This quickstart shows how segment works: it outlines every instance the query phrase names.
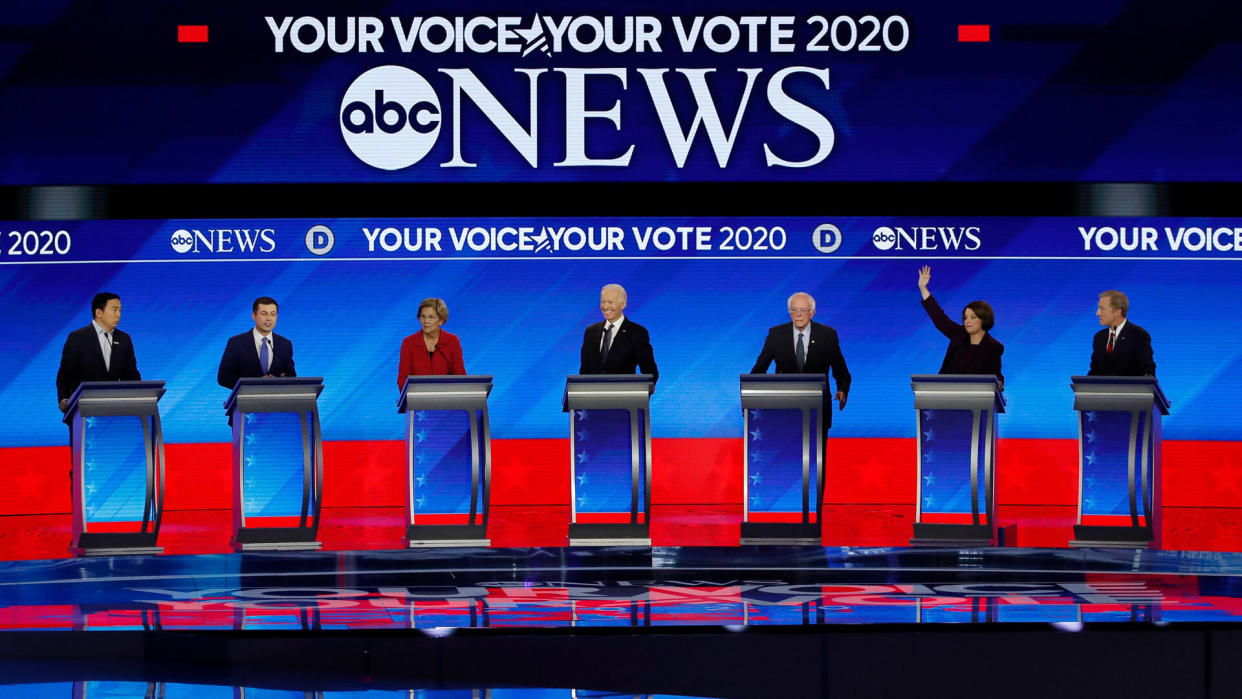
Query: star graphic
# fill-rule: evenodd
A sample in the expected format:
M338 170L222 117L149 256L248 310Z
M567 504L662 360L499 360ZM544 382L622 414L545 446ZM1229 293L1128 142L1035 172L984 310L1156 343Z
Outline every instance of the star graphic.
M935 452L929 451L923 451L923 463L928 464L933 463L936 459Z
M87 484L85 490L88 495L96 493L96 486L93 482L89 484Z
M426 419L426 411L419 410L415 412L415 421L422 421Z
M1086 436L1089 443L1095 443L1097 435L1095 431L1091 431L1086 433L1085 437Z
M1084 509L1091 509L1094 504L1094 500L1091 498L1087 498L1083 500Z
M586 410L576 410L577 419L580 421L588 421L588 414Z
M417 451L415 454L415 462L420 465L424 463L427 457L426 453L422 451Z
M934 501L934 497L928 494L923 500L923 508L927 508L933 505Z
M750 433L753 441L761 441L762 437L762 432L757 428Z
M758 450L750 450L748 454L750 463L755 464L760 463L766 456L764 453Z
M925 409L923 412L923 419L926 421L930 421L934 419L934 410L930 409Z
M247 433L245 437L244 443L248 445L253 444L257 436L253 433Z
M750 505L753 507L757 506L760 502L760 498L756 495L752 495L750 498Z
M755 472L750 475L750 480L751 478L752 485L757 485L763 481L761 473Z
M1089 476L1084 479L1084 483L1087 489L1093 489L1095 485L1095 480L1093 476Z
M421 508L426 505L426 497L420 497L415 500L416 504L416 507Z
M95 470L95 462L92 460L87 460L84 463L85 470L88 474Z
M1088 465L1094 465L1097 459L1095 452L1090 452L1084 455Z
M426 473L422 475L416 475L415 480L417 486L424 486L427 477Z
M935 481L934 474L929 473L923 476L924 484L928 486L934 485Z
M928 430L923 433L924 441L928 442L933 441L935 437L934 430Z
M92 516L97 512L98 508L95 505L91 505L87 507L87 513Z
M762 418L761 409L750 409L750 416L752 420L759 420Z
M245 467L249 468L254 466L255 458L253 455L247 455L245 458Z
M1085 414L1089 422L1096 422L1096 411L1089 411L1085 413Z
M578 485L581 486L585 485L589 482L589 478L587 474L584 473L577 476Z
M584 451L577 454L578 464L585 464L588 460L588 454Z
M427 435L423 429L415 433L416 443L421 443L426 441Z
M250 424L255 422L257 418L255 414L251 413L245 413L245 423Z
M580 430L576 432L578 440L586 440L588 433L584 430Z
M577 499L577 507L582 508L586 506L588 502L588 498L579 496Z
M96 422L96 417L89 417L85 419L85 423L87 427L94 427Z

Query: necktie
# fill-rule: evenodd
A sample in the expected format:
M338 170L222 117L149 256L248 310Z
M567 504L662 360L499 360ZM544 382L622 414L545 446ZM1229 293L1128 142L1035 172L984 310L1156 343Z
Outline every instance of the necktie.
M110 371L110 359L112 348L112 342L111 333L105 331L104 336L105 340L103 352L106 370Z
M603 338L601 349L601 363L606 363L608 356L610 346L612 330L614 326L610 323L606 328Z
M795 352L796 359L799 372L803 372L805 365L805 348L804 344L803 333L799 332Z
M270 358L268 347L268 338L264 337L262 340L262 345L260 351L260 362L263 375L267 375L269 370Z
M1116 330L1110 330L1109 338L1106 349L1106 353L1111 354L1114 348L1116 334Z

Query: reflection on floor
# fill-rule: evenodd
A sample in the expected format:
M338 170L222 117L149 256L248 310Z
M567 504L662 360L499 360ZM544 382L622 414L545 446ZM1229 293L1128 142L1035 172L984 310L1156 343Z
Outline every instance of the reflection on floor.
M5 699L40 699L58 697L71 699L377 699L620 699L618 692L598 690L534 688L367 690L341 691L312 691L162 682L80 681L69 683L43 683L3 685ZM627 695L636 699L696 699L685 695L653 694Z
M799 547L432 549L392 551L230 554L83 559L0 563L0 628L10 630L204 630L276 630L425 629L430 633L458 628L732 626L909 623L913 624L1047 622L1065 625L1113 621L1144 623L1242 622L1242 554L1066 549L874 549Z

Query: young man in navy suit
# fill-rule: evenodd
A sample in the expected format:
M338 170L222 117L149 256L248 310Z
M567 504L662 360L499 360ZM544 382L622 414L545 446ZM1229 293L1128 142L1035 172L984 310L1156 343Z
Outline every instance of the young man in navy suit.
M288 339L273 332L278 317L278 303L270 297L259 297L252 303L252 317L256 325L250 330L229 338L219 365L217 380L222 387L232 389L240 377L296 377L292 344Z
M600 308L605 320L589 326L585 331L581 349L579 374L631 374L635 372L652 375L653 387L658 378L658 371L647 329L623 316L627 298L626 290L617 284L608 284L601 289Z
M770 328L762 349L750 373L755 374L766 373L769 366L775 361L777 373L822 374L835 377L837 389L835 397L842 411L846 403L851 381L851 377L840 348L837 332L828 325L811 322L816 310L814 298L804 292L797 292L789 297L787 304L791 322ZM831 403L826 390L822 411L822 422L825 432L831 425Z
M1105 328L1097 332L1093 339L1093 348L1088 375L1119 376L1155 376L1156 367L1149 333L1138 325L1128 321L1127 316L1129 304L1127 296L1120 291L1111 290L1100 293L1096 316Z
M64 345L56 380L60 411L65 412L70 397L82 382L95 381L141 380L130 335L117 329L121 315L121 299L116 293L102 292L94 296L91 305L93 319L91 323L70 333Z

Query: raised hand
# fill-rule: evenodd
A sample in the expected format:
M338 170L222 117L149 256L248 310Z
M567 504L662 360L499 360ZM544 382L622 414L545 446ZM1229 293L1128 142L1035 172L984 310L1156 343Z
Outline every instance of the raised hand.
M928 298L930 295L928 288L931 274L930 270L930 266L924 265L919 272L918 286L924 299Z

